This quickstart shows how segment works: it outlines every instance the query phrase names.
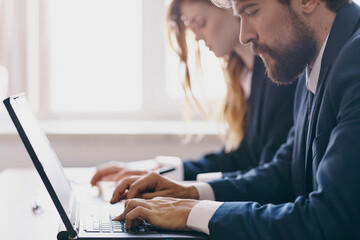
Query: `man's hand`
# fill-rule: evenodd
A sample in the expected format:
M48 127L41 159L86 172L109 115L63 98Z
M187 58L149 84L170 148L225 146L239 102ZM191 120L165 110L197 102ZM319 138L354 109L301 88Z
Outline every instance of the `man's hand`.
M197 189L193 186L180 184L174 181L164 177L156 173L152 172L145 176L141 177L130 177L126 178L119 182L119 184L114 191L113 196L110 202L113 204L123 199L140 198L147 199L151 199L155 197L169 197L189 199L199 199L199 195Z
M96 173L94 175L91 180L91 185L94 186L100 181L118 181L126 177L133 176L138 176L145 175L151 171L141 170L131 169L128 165L127 163L119 162L110 162L99 166L97 169Z
M138 199L125 200L125 209L123 213L119 216L114 219L118 221L121 220L125 220L125 225L126 229L139 225L143 219L148 222L152 225L163 229L176 230L180 230L182 231L189 230L186 225L189 214L191 210L199 201L197 200L184 199L166 198L158 197L150 200Z

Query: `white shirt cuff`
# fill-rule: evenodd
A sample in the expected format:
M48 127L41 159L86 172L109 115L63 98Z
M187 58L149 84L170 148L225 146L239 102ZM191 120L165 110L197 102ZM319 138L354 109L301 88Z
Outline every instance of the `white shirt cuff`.
M179 181L183 181L184 179L184 171L183 162L179 157L167 156L157 156L155 159L155 161L163 166L171 166L175 167L175 170L164 174L163 175L174 180Z
M198 174L196 180L201 182L205 182L213 180L221 179L222 177L222 172L209 172L211 173L206 173Z
M191 229L196 231L205 233L209 235L209 230L208 225L210 220L217 209L221 206L222 202L209 201L205 200L201 201L194 206L190 212L186 223L187 227Z
M199 200L210 200L214 201L215 199L215 195L213 190L209 183L201 182L197 183L197 182L192 184L197 190L199 194Z

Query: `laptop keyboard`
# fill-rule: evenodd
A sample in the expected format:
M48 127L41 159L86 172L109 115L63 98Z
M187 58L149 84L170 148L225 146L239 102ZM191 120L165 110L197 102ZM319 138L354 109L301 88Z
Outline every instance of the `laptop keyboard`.
M113 233L128 232L140 232L147 233L152 232L156 229L148 223L144 221L141 225L127 229L125 227L125 221L113 221L113 219L122 213L119 210L114 208L116 205L108 206L90 205L86 207L84 213L86 215L85 220L85 224L84 228L86 232L95 232L110 233L115 232Z

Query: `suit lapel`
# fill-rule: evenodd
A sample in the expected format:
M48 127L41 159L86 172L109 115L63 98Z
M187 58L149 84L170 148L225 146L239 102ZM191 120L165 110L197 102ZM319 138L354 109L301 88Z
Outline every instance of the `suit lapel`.
M332 63L334 62L340 51L357 28L356 27L359 23L359 6L352 4L345 4L339 11L333 24L323 56L317 88L313 100L311 108L310 115L306 114L306 107L308 104L308 98L304 96L306 91L303 91L302 101L304 101L300 109L300 113L297 120L297 130L294 149L294 158L293 169L294 191L296 195L301 195L308 194L316 188L317 184L314 176L316 173L317 166L312 166L312 141L317 137L316 126L319 112L324 92L326 85L328 73L330 72ZM306 123L309 126L306 128Z
M322 98L326 84L326 77L332 65L324 66L325 73L321 79L319 80L316 92L314 96L308 118L308 126L306 136L306 144L305 167L305 177L306 175L305 181L306 193L310 193L315 186L315 182L313 179L313 174L312 161L313 157L312 150L312 144L315 137L315 133L317 120Z

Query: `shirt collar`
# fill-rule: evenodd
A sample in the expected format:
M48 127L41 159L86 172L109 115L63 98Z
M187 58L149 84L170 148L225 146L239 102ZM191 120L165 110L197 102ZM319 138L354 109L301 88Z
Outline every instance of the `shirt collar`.
M321 66L322 58L324 53L325 47L327 43L328 37L327 37L321 48L319 53L317 57L313 66L314 67L307 66L306 69L306 85L307 89L311 91L314 95L315 94L319 78Z

